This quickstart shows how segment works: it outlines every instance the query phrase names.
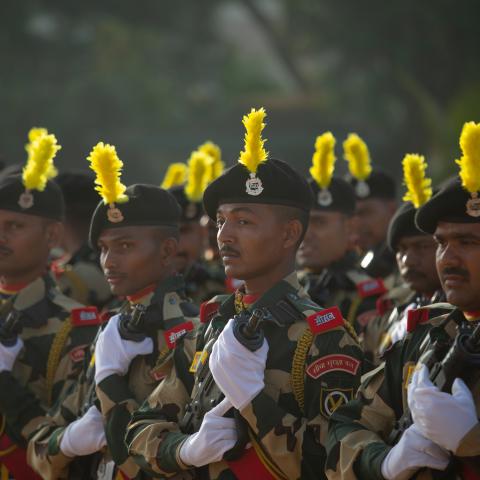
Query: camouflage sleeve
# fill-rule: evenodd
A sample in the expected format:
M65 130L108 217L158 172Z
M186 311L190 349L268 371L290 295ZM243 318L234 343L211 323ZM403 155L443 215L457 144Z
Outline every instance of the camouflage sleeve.
M129 454L144 472L150 475L167 478L181 470L188 469L177 457L177 449L179 445L186 437L180 430L178 425L184 414L186 405L190 398L190 394L193 387L193 376L189 371L195 349L195 334L187 334L182 343L174 349L172 368L168 374L155 389L144 403L139 410L135 411L127 428L125 441L127 445Z
M81 416L84 405L92 392L92 385L87 380L85 369L76 383L71 386L59 399L29 440L27 451L27 462L44 480L65 479L69 478L69 465L74 459L63 454L60 449L60 441L67 425L71 423Z
M455 455L461 457L474 457L480 455L480 423L477 423L462 439L456 451L455 450Z
M287 413L268 392L268 386L240 413L248 422L251 429L260 442L262 449L280 470L286 478L322 478L325 455L324 448L328 419L333 411L341 404L353 397L360 381L362 356L361 349L355 341L342 327L315 336L301 367L299 374L304 386L295 396L297 401L304 408L296 414ZM292 382L295 386L297 373L292 368ZM300 398L303 392L304 398Z

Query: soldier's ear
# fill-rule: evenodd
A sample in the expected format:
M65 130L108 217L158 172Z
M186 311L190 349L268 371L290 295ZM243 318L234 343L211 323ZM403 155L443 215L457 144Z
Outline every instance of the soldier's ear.
M297 248L299 244L303 234L303 226L299 219L291 219L285 224L284 237L284 248L293 248L291 247Z
M163 240L161 248L162 250L162 257L167 264L176 256L178 249L178 241L176 238L172 237L168 237Z
M49 221L46 225L46 234L48 247L51 249L57 246L61 243L64 233L64 226L61 222L53 221Z

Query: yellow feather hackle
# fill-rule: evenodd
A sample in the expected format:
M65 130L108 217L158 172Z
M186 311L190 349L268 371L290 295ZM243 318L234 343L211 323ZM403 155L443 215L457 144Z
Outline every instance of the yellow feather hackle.
M359 181L365 181L370 175L372 170L370 156L368 148L365 142L355 133L350 133L346 140L343 142L344 156L345 159L348 163L350 174Z
M48 130L45 128L38 127L34 127L32 128L31 128L28 134L29 143L30 142L32 142L39 138L39 137L44 135L48 135Z
M209 167L210 157L205 153L197 150L191 153L188 163L188 169L187 182L185 188L185 193L188 199L193 202L198 202L202 199L203 193L208 184L209 176Z
M127 201L128 197L124 193L127 187L122 184L120 180L123 163L118 157L115 146L99 142L92 150L87 158L90 162L90 168L95 172L96 176L95 184L96 184L95 190L98 191L105 204L110 205Z
M462 181L462 186L471 194L476 193L480 191L480 124L476 124L475 122L466 122L463 127L460 138L460 145L462 152L462 157L455 162L460 166L460 170L459 174Z
M26 165L23 170L22 177L24 186L28 190L35 190L42 191L45 189L48 179L52 178L58 173L54 166L53 160L57 153L62 148L57 143L57 138L52 134L48 134L44 131L34 136L26 147L28 153L28 157Z
M331 132L326 132L316 138L315 147L315 152L312 161L312 166L309 171L312 177L322 189L327 188L330 184L333 175L336 158L334 151L336 141L335 138Z
M178 186L182 185L185 183L187 176L187 165L179 162L170 164L160 187L164 189L169 189Z
M222 173L224 169L224 164L222 160L221 151L220 147L216 144L210 141L208 141L203 144L199 146L198 150L205 153L210 156L210 174L209 183L219 177Z
M263 130L265 126L264 120L267 115L263 107L258 110L252 108L251 112L243 117L242 122L246 129L244 149L240 154L239 163L243 164L248 170L251 173L256 174L259 164L266 161L268 157L268 153L264 147L265 140L261 136Z
M407 191L403 198L404 201L410 201L417 209L420 207L430 199L432 195L431 179L426 177L426 171L427 165L424 156L416 154L406 154L402 162L404 175L404 182L407 188Z

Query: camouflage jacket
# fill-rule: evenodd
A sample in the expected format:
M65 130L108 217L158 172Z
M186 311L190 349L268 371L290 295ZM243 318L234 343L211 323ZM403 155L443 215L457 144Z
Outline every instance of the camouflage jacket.
M324 478L323 467L325 457L324 444L327 432L327 421L334 409L352 397L359 383L362 355L360 347L344 327L345 323L337 308L323 310L310 299L299 285L295 272L268 291L252 305L250 309L265 308L276 323L264 323L264 334L270 346L265 373L265 388L239 413L248 424L250 438L257 455L268 470L275 473L275 478L294 479ZM180 431L179 426L191 397L192 384L188 380L186 366L179 361L169 380L158 387L139 411L134 413L126 438L131 454L144 470L155 477L230 479L237 478L225 461L192 470L181 462L177 452L187 436ZM213 329L208 325L224 326L235 314L235 295L202 304L202 320L204 324L198 335L197 351L204 364L207 360L201 355ZM199 387L195 382L194 391Z
M155 290L143 295L131 297L129 302L121 310L120 315L131 316L137 305L141 305L147 308L145 315L150 328L147 329L156 341L155 349L152 355L138 357L134 359L126 376L113 375L103 380L97 387L95 396L94 373L94 358L84 363L84 369L77 383L64 397L50 413L50 418L39 428L29 444L28 457L30 464L46 479L98 478L97 471L108 470L114 475L117 471L116 464L128 478L136 478L139 468L128 456L123 439L131 411L138 407L160 381L168 374L174 353L174 343L168 343L169 334L176 333L185 328L189 329L197 322L198 308L186 300L183 289L184 285L181 276L173 276L160 283ZM105 425L108 447L101 455L92 455L89 461L80 456L77 461L64 455L59 447L63 432L67 425L85 413L95 400L105 417ZM96 348L92 344L91 357Z
M410 378L420 357L431 347L432 340L441 335L452 340L458 332L470 332L477 322L467 321L461 312L448 304L440 304L432 308L447 312L428 320L429 306L416 310L417 315L410 320L409 332L404 340L395 344L385 354L385 362L362 379L362 384L355 400L339 408L331 418L328 444L327 475L330 480L355 478L369 480L383 479L381 472L381 465L390 448L388 441L395 424L407 408L407 389ZM473 459L480 454L480 429L477 424L462 441L459 448L462 458L455 457L446 478L464 478L461 473L470 459L477 462L475 470L479 471L478 457ZM480 372L473 371L473 382L468 383L474 394L478 413L480 413ZM435 478L430 470L423 470L421 478Z
M376 309L376 300L387 291L381 279L375 279L369 276L365 270L360 267L356 266L356 257L352 254L347 254L344 258L325 269L319 274L304 272L300 273L300 281L314 302L325 307L338 306L344 317L355 329L357 333L363 332Z
M211 268L207 263L197 262L191 266L185 275L185 288L186 294L194 303L199 304L208 300L214 296L222 294L226 292L225 281L225 277L222 271L215 268Z
M5 295L2 301L8 303L13 311L18 312L21 329L20 336L24 342L24 346L15 363L12 372L4 371L0 373L0 413L5 417L5 433L16 443L24 445L51 406L75 381L81 370L85 352L94 337L95 329L92 325L97 319L96 309L84 307L61 294L50 276L46 275L37 279L9 298Z
M62 293L72 298L85 305L95 305L100 309L106 305L113 297L98 260L98 255L85 244L66 264L61 258L52 262L51 269L55 276L58 285Z

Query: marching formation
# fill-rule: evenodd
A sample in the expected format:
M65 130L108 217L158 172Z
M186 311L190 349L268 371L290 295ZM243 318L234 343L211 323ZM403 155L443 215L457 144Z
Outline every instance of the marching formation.
M149 478L196 479L354 479L480 479L480 124L466 122L460 136L459 174L435 186L428 177L425 157L408 153L403 160L403 203L397 204L397 182L371 162L368 146L356 133L343 141L343 156L348 163L348 177L335 176L336 140L330 131L317 136L309 175L302 174L285 161L269 157L263 136L266 113L262 107L244 115L245 141L237 161L226 168L218 146L209 141L199 146L185 163L170 164L164 180L125 186L121 177L124 166L114 146L100 141L86 158L84 171L64 172L55 157L61 148L55 136L43 128L32 128L28 136L26 165L0 170L0 480L60 479L137 480Z

